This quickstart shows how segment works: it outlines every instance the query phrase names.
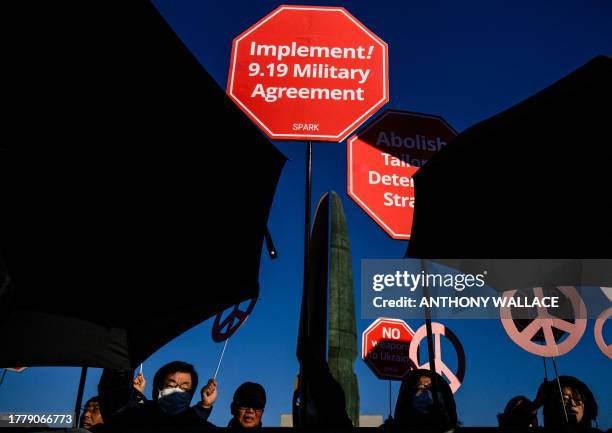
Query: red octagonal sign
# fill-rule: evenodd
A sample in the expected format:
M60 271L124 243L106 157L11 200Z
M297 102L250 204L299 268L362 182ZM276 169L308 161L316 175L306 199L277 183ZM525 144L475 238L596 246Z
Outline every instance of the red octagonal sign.
M379 379L390 379L401 380L414 366L409 356L409 347L415 332L403 321L398 319L378 318L363 332L362 339L362 358Z
M349 196L394 239L410 239L415 201L413 176L424 163L456 136L454 129L438 116L393 110L389 110L382 114L360 133L350 138L347 143L348 173L347 179Z
M388 46L342 7L311 7L282 5L233 40L227 92L234 102L272 139L341 141L388 101Z

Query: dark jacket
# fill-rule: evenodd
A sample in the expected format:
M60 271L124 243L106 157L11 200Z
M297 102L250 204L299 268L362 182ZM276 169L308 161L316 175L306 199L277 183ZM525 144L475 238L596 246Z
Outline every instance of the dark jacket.
M105 422L104 427L121 427L144 428L160 426L193 427L203 426L204 427L216 427L207 420L213 408L205 409L198 404L191 407L185 411L175 415L164 412L155 401L149 400L132 386L132 373L105 369L101 378L98 388L103 418Z
M229 428L241 430L250 430L259 429L263 427L262 423L260 422L261 423L257 426L252 428L244 428L234 416L233 418L231 418L227 426Z
M455 401L451 390L447 382L439 375L435 373L435 380L437 380L437 391L438 403L436 404L420 405L416 407L414 397L416 392L415 388L421 376L426 376L434 380L434 377L429 370L420 369L409 372L403 381L398 396L395 412L393 427L405 430L425 430L429 429L442 430L456 427L457 423L457 417Z
M134 390L133 398L129 401L127 405L114 414L109 424L116 426L139 428L144 427L169 426L178 427L193 427L197 426L208 427L216 427L207 420L213 408L204 409L198 403L185 411L175 415L164 412L156 402L146 399L146 397L136 390Z

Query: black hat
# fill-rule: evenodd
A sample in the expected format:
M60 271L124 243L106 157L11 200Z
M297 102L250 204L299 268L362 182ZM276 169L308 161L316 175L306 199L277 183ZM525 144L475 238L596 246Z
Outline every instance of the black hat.
M233 396L233 403L239 407L249 407L255 409L264 409L266 402L266 395L265 390L262 385L252 382L245 382L238 387Z

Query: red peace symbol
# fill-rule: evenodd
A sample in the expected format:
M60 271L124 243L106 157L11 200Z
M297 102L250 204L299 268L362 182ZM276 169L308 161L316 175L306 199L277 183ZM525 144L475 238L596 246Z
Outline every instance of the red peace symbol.
M227 339L233 335L246 320L256 304L257 298L251 298L246 310L242 310L239 308L241 303L234 305L232 310L225 319L221 320L223 312L217 314L213 325L212 336L213 341L217 342L221 342Z
M434 337L434 357L437 373L446 377L449 381L449 385L453 393L457 391L461 385L465 376L466 366L466 362L465 353L459 340L453 332L443 324L432 322L432 333ZM418 353L420 343L427 335L426 325L422 325L416 332L412 339L409 349L409 357L413 364L419 369L430 369L429 362L419 366ZM441 337L444 336L449 339L455 349L458 359L458 365L457 372L453 373L449 367L442 361L441 348Z
M594 330L594 334L596 343L604 355L605 355L612 360L612 344L607 344L603 337L603 328L604 324L612 315L612 307L609 307L600 314L595 323Z
M537 307L537 315L528 326L519 331L515 323L509 306L500 307L500 315L502 324L509 337L518 345L525 350L533 354L545 357L560 356L567 353L574 348L584 334L587 325L586 312L586 307L582 299L573 286L558 286L557 288L570 300L575 318L573 323L549 314L546 307ZM562 342L558 343L555 338L553 327L569 334ZM544 344L539 344L532 340L541 329L544 336ZM543 299L543 291L540 286L532 289L536 298ZM510 299L516 294L517 290L504 291L503 296Z

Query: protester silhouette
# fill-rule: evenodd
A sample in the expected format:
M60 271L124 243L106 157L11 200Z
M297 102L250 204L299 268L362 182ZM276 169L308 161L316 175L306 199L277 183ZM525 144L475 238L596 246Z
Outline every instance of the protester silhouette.
M252 382L245 382L238 387L235 391L231 405L231 413L233 417L229 422L228 427L240 429L261 428L262 424L261 419L265 408L266 400L266 395L265 390L262 385Z
M503 413L497 415L499 427L504 430L519 431L528 431L536 429L538 427L537 408L533 402L523 395L512 397L507 404Z
M393 427L402 430L432 430L445 431L457 427L457 419L456 406L452 392L449 385L439 374L423 369L411 370L402 382L396 404ZM436 381L437 393L437 404L434 400L432 389L434 380Z
M97 425L104 424L104 421L100 409L99 396L94 396L87 401L83 409L79 422L79 427L83 429L88 430Z
M114 410L108 422L111 426L131 427L136 428L165 426L188 427L198 426L213 427L208 418L212 410L212 406L217 396L217 382L211 378L200 391L201 400L195 405L190 407L191 400L197 389L199 376L192 365L181 361L173 361L160 368L156 373L153 380L152 399L148 400L143 393L146 383L144 376L140 373L131 380L128 392L127 399L123 398L125 393L121 386L113 388L107 385L118 378L124 378L125 374L105 372L108 376L102 378L98 390L111 389L115 396L126 402L120 409L114 409L118 406L117 401L112 402L112 396L106 396L103 401L109 401ZM117 381L125 383L124 379Z
M544 427L549 431L572 432L602 432L593 426L598 413L598 406L594 396L586 384L572 376L559 376L558 380L545 381L540 387L536 399L536 403L543 406Z
M105 368L102 373L98 386L98 394L101 414L107 425L112 422L115 414L121 410L127 407L129 402L136 397L132 383L132 372L120 370Z

